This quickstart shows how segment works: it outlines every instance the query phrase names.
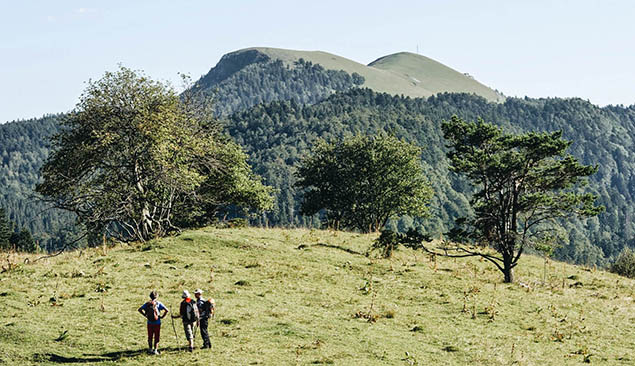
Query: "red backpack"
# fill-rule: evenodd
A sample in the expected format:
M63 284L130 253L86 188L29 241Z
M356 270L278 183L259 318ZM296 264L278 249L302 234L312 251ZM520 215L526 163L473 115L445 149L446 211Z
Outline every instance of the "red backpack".
M146 318L150 321L156 321L159 319L159 315L158 306L156 300L152 300L147 302L145 308L145 312Z

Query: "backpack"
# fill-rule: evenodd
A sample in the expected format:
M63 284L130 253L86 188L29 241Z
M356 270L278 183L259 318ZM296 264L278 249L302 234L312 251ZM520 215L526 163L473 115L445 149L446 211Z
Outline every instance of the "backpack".
M189 323L197 321L199 318L199 314L198 309L194 301L189 301L191 302L185 302L185 313L183 317L184 321Z
M145 314L148 321L157 321L159 318L159 314L157 302L155 300L151 300L146 303L145 310Z
M208 313L209 316L214 317L215 315L215 301L214 299L210 299L206 301L206 306Z
M209 318L213 316L214 312L215 304L213 299L208 299L210 300L203 300L202 305L199 309L199 316L202 318Z

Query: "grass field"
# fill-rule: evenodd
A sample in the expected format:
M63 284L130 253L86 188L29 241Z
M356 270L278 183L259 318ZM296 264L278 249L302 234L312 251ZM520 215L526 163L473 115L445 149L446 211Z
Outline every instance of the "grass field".
M176 365L305 365L309 364L370 365L575 365L587 362L604 365L635 365L635 322L634 281L608 273L555 262L544 263L541 258L525 256L518 267L515 284L502 284L502 275L489 264L473 259L432 258L419 252L400 250L390 259L377 259L363 255L375 236L341 232L270 229L222 229L206 228L150 243L104 247L66 253L55 257L24 265L25 255L5 253L2 257L4 272L0 274L0 362L5 364ZM168 317L163 321L160 357L146 355L145 319L136 311L153 288L159 290L159 300L175 312L182 290L201 287L217 302L217 314L210 327L213 349L184 352L185 340L180 325L176 323L177 340Z

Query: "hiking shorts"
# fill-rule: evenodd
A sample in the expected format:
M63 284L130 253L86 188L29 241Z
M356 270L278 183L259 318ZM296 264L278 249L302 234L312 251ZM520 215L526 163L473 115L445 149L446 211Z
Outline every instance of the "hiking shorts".
M159 324L147 324L148 339L151 341L154 335L154 343L158 343L160 339L160 329L161 325Z
M194 323L185 323L184 321L183 325L186 338L188 341L192 339L193 337L193 329Z

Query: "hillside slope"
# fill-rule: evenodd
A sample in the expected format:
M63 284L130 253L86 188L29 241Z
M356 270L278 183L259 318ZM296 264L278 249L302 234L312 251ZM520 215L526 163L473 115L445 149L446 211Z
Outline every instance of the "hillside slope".
M231 365L335 364L340 365L570 365L583 363L585 357L594 364L625 365L635 362L632 346L635 342L633 304L635 281L602 272L554 262L545 265L541 259L525 255L516 271L517 284L502 284L502 275L489 264L475 259L454 260L432 257L408 250L399 250L391 260L363 256L374 236L339 232L268 229L218 229L208 228L141 245L118 245L71 252L25 265L23 256L9 255L9 261L20 264L0 276L0 364L58 364L143 365L160 360L161 364ZM210 325L213 349L186 353L182 328L176 322L176 338L169 319L164 319L161 335L162 356L146 356L145 319L136 311L153 288L159 291L159 299L174 313L182 290L200 288L217 301L217 315ZM377 322L369 322L364 316L370 314Z
M402 52L382 57L368 65L370 69L376 69L389 72L399 78L404 80L411 85L407 90L411 92L402 94L412 97L420 96L425 97L444 92L455 93L471 93L481 96L491 102L503 101L504 97L476 80L470 76L457 71L425 56L407 52ZM387 92L391 94L401 94L394 83L374 86L369 83L368 87L375 90Z

